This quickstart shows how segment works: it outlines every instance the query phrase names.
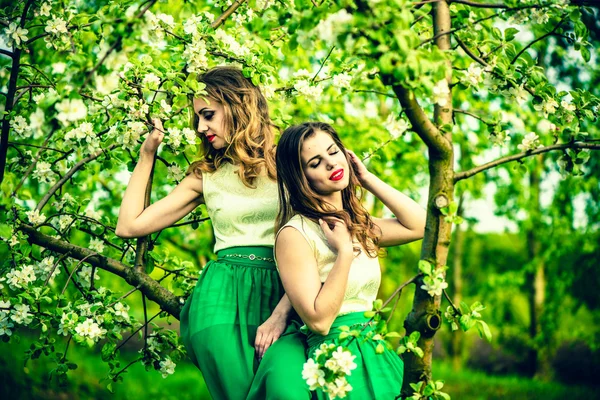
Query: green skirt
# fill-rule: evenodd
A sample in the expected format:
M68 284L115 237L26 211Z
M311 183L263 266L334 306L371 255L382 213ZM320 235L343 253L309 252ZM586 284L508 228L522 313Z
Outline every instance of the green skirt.
M180 315L180 325L181 335L191 360L199 367L211 396L216 400L229 400L246 399L259 364L255 356L254 344L257 328L269 317L284 293L273 259L273 247L235 247L222 250L217 253L218 259L207 264L203 270L193 292L187 300ZM285 347L284 350L299 352L301 358L305 360L305 347L300 343L299 346ZM285 377L297 381L297 385L303 382L301 375ZM266 353L262 363L270 352L277 358L288 356L274 354L271 347ZM291 383L278 378L278 385L284 387ZM298 359L298 354L291 354L292 359ZM302 369L302 364L297 368Z
M358 365L347 378L348 383L352 386L352 390L347 393L346 400L393 400L400 394L403 381L404 365L402 359L393 351L386 348L383 354L376 354L376 342L371 340L365 341L360 339L352 341L348 347L352 354L356 356L354 362ZM344 326L361 329L369 319L365 317L363 312L357 312L336 317L328 335L324 336L309 332L307 339L309 357L313 356L315 352L322 343L339 343L339 327ZM316 389L317 399L328 400L328 396L320 389ZM366 334L373 328L368 327L361 333Z

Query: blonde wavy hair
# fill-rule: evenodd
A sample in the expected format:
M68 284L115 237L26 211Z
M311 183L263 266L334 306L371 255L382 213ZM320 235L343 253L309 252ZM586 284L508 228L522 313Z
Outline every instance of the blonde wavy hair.
M274 133L276 127L270 119L267 101L258 87L245 77L239 68L225 66L221 66L211 69L198 77L198 81L206 84L207 99L220 103L224 109L224 126L226 134L225 139L227 144L223 149L215 150L204 135L198 135L201 140L201 159L192 163L188 169L188 173L193 173L200 177L202 172L213 172L226 162L239 165L239 177L247 187L255 188L255 179L266 172L267 176L272 180L276 180L276 175ZM193 129L197 131L198 117L192 112Z

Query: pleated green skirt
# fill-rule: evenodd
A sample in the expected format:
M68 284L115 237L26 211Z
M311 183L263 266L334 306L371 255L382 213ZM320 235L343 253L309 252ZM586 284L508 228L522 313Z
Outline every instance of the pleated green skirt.
M346 400L393 400L400 394L403 381L404 365L402 360L394 351L386 349L381 355L376 353L376 342L371 340L366 341L354 339L348 347L352 354L356 356L354 361L358 367L351 371L351 375L346 378L353 389L347 393ZM309 357L313 356L318 347L323 343L339 343L340 326L349 326L353 329L361 329L369 319L365 317L363 311L340 316L336 318L328 335L324 336L309 332L307 339ZM328 396L322 390L316 389L316 395L319 400L329 400ZM367 334L372 327L367 327L361 334Z
M246 400L259 364L256 358L254 345L257 328L269 317L284 293L273 259L273 247L235 247L222 250L217 253L217 260L208 262L201 274L194 290L184 305L180 317L180 332L190 358L200 369L211 396L216 400ZM300 365L296 367L301 371L306 349L294 334L297 329L288 326L287 334L275 342L266 352L261 364L273 360L289 358ZM286 390L289 386L302 388L304 383L300 373L296 374L269 374L273 393Z

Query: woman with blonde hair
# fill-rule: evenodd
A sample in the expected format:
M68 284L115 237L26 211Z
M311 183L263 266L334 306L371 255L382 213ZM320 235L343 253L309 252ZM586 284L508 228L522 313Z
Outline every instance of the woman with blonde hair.
M308 356L313 357L331 344L336 344L342 326L349 326L365 335L371 330L363 313L371 310L380 284L381 274L377 256L380 248L406 243L423 238L426 213L417 203L382 181L368 170L352 151L346 150L334 129L326 123L312 122L287 128L280 139L276 156L280 202L275 251L277 262L283 285L292 304L308 328ZM351 342L349 349L355 357L353 361L357 366L344 381L339 379L325 387L329 395L359 400L368 399L390 400L400 394L403 376L403 361L392 351L386 349L383 354L377 354L375 341L358 339ZM393 213L394 218L377 218L370 216L361 204L357 191L359 185L373 194ZM329 398L322 389L317 389L317 396L320 400Z
M134 170L122 201L116 234L125 238L141 237L168 227L204 203L214 229L216 260L211 261L204 267L193 292L185 304L180 316L181 334L190 358L200 368L212 398L219 400L246 399L261 359L272 344L276 343L269 353L269 365L277 367L269 376L272 398L306 399L310 397L301 376L302 365L305 360L304 347L289 323L294 314L281 285L273 260L274 224L278 206L275 162L274 127L270 119L267 102L259 89L235 67L216 67L199 76L198 80L206 85L206 98L193 98L194 125L201 140L203 157L191 165L186 176L170 194L144 209L144 193L152 168L152 160L164 136L161 120L153 119L154 129L145 139L140 152L140 159ZM285 368L277 366L285 360Z

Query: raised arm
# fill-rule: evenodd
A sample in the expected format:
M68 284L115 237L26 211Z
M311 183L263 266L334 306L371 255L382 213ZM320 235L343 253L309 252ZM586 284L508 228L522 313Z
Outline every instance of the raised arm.
M352 151L348 151L352 165L362 186L376 197L394 214L395 218L373 218L373 222L381 228L382 234L379 245L382 247L386 247L398 245L421 239L423 238L424 234L426 219L426 211L418 204L413 200L392 187L367 170L365 166Z
M316 261L313 257L307 255L313 254L312 249L299 231L292 227L286 227L278 235L276 241L276 257L283 285L291 303L309 329L314 332L323 335L328 334L332 324L339 313L346 290L350 267L354 257L352 245L348 231L343 221L335 221L331 230L326 222L320 221L321 226L330 244L337 253L337 259L325 282L321 284Z
M162 122L157 119L153 119L155 128L148 136L144 142L140 151L140 159L133 172L122 200L116 228L116 235L125 238L141 237L168 227L182 218L196 208L203 201L202 192L202 180L191 174L184 178L169 195L144 209L144 198L146 189L150 176L153 164L154 156L164 137Z

